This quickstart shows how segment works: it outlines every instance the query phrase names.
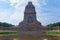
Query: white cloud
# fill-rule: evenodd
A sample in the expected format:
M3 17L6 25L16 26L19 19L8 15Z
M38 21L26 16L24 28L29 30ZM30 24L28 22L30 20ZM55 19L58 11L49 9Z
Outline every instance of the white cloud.
M11 21L12 20L16 19L17 21L17 19L21 21L22 19L23 21L23 16L22 12L16 11L15 13L10 16Z
M10 16L11 21L15 20L19 21L20 19L20 22L23 18L24 9L26 5L28 2L28 1L32 1L32 2L36 8L38 10L37 8L40 8L44 5L46 5L46 1L44 0L41 1L41 3L38 2L41 0L12 0L14 1L10 0L9 0L11 4L11 6L15 7L17 10L15 13ZM45 18L38 18L40 19L38 20L43 19ZM38 15L36 16L40 15L41 16L39 13ZM36 12L40 13L38 11ZM47 19L45 19L45 20L46 20ZM43 22L44 22L45 21L43 21ZM41 20L41 21L42 21L42 20Z
M7 11L10 9L7 10L3 10L5 11L0 12L0 21L8 22L13 24L17 24L21 21L23 20L24 10L25 6L27 5L28 1L32 1L32 2L36 8L37 14L38 19L37 17L37 19L44 24L46 24L46 23L51 21L49 20L51 20L56 16L52 16L43 12L44 8L43 7L42 13L40 12L42 7L42 6L47 5L46 0L8 0L9 4L10 2L10 5L14 7L15 9L16 7L16 9L12 15L11 11ZM50 11L49 9L50 12L47 13L50 13L52 11L55 13L59 12L58 13L60 12L59 9L60 11L59 7L57 11L55 8ZM7 0L1 0L3 1L7 1ZM47 9L48 9L48 8L47 7ZM46 10L46 9L45 8L45 10ZM59 16L59 18L60 18L60 17Z
M2 10L4 11L0 11L0 22L9 22L10 20L10 18L11 14L9 10Z
M49 14L40 13L40 15L38 12L37 16L37 20L43 24L44 25L46 25L47 22L54 18L54 16L50 16Z
M4 11L0 11L0 22L5 22L17 25L19 22L23 20L23 17L22 12L18 11L16 11L12 14L9 10L2 10ZM16 23L15 24L15 22L16 22Z
M10 23L12 24L19 25L17 24L23 20L23 15L24 17L23 13L25 12L21 12L24 10L22 8L21 11L17 10L10 16Z
M20 9L20 6L21 8L23 4L25 6L26 5L28 1L32 1L32 2L35 6L40 7L44 5L46 5L46 0L41 0L43 1L39 0L9 0L9 1L13 7L18 8L16 9ZM39 1L41 1L40 5L39 2Z
M35 3L36 4L39 2L37 0L12 0L14 1L10 0L9 0L11 4L11 6L15 7L17 10L14 14L11 14L13 15L9 18L15 19L21 19L23 15L25 6L26 5L28 1L31 1ZM19 11L20 11L20 12L19 13ZM19 17L20 17L21 18L19 18Z
M0 0L1 1L7 1L5 0Z
M43 0L42 3L43 5L47 5L46 0Z
M11 12L7 11L3 11L0 15L1 15L0 18L1 18L0 21L9 22L7 23L17 24L18 21L22 21L23 20L23 16L24 10L25 7L28 2L28 1L32 1L32 2L36 8L38 14L37 16L40 17L38 15L42 16L44 15L45 17L45 14L41 15L43 14L40 15L37 8L40 8L44 5L46 5L46 0L41 0L43 1L40 0L9 0L11 6L12 6L17 9L16 10L12 15ZM41 20L43 22L45 22L43 21L47 19L44 17L42 18L38 18L38 20ZM13 21L16 21L16 23L13 23ZM40 1L41 3L38 2ZM4 15L4 16L3 17L3 15ZM45 19L44 20L44 18L45 18Z

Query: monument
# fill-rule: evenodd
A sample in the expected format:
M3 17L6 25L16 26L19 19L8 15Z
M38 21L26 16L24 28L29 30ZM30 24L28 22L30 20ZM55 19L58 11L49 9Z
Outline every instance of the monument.
M20 22L18 26L19 30L18 28L18 33L19 39L17 40L43 40L43 38L42 38L44 34L44 28L41 23L37 21L35 8L33 4L31 3L33 2L28 2L27 6L25 8L24 14L24 18L22 22Z

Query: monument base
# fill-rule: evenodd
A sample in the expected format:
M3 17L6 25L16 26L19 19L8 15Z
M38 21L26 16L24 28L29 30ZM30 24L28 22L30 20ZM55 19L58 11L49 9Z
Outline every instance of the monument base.
M22 31L21 33L20 31L19 39L17 40L44 40L46 38L44 36L45 34L41 32L33 31L29 31L25 32L27 31Z

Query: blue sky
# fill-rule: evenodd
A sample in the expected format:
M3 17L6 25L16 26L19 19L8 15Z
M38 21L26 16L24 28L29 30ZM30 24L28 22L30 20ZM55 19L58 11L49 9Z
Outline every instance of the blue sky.
M60 0L0 0L0 22L6 22L11 24L18 25L20 21L21 22L23 19L25 6L27 5L28 1L32 1L32 2L34 5L36 9L37 16L37 20L43 24L41 25L46 25L51 23L60 22Z

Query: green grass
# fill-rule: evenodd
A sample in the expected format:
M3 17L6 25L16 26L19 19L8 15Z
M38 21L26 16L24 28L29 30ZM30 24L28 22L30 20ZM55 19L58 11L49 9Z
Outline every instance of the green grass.
M6 36L17 35L17 31L5 30L0 30L0 36Z
M16 34L16 32L0 32L0 34Z
M17 35L17 31L7 30L0 30L0 36L6 36ZM55 36L60 36L60 30L51 30L47 32L49 36L50 35Z
M47 32L49 36L50 35L55 36L60 36L60 30L51 30Z

